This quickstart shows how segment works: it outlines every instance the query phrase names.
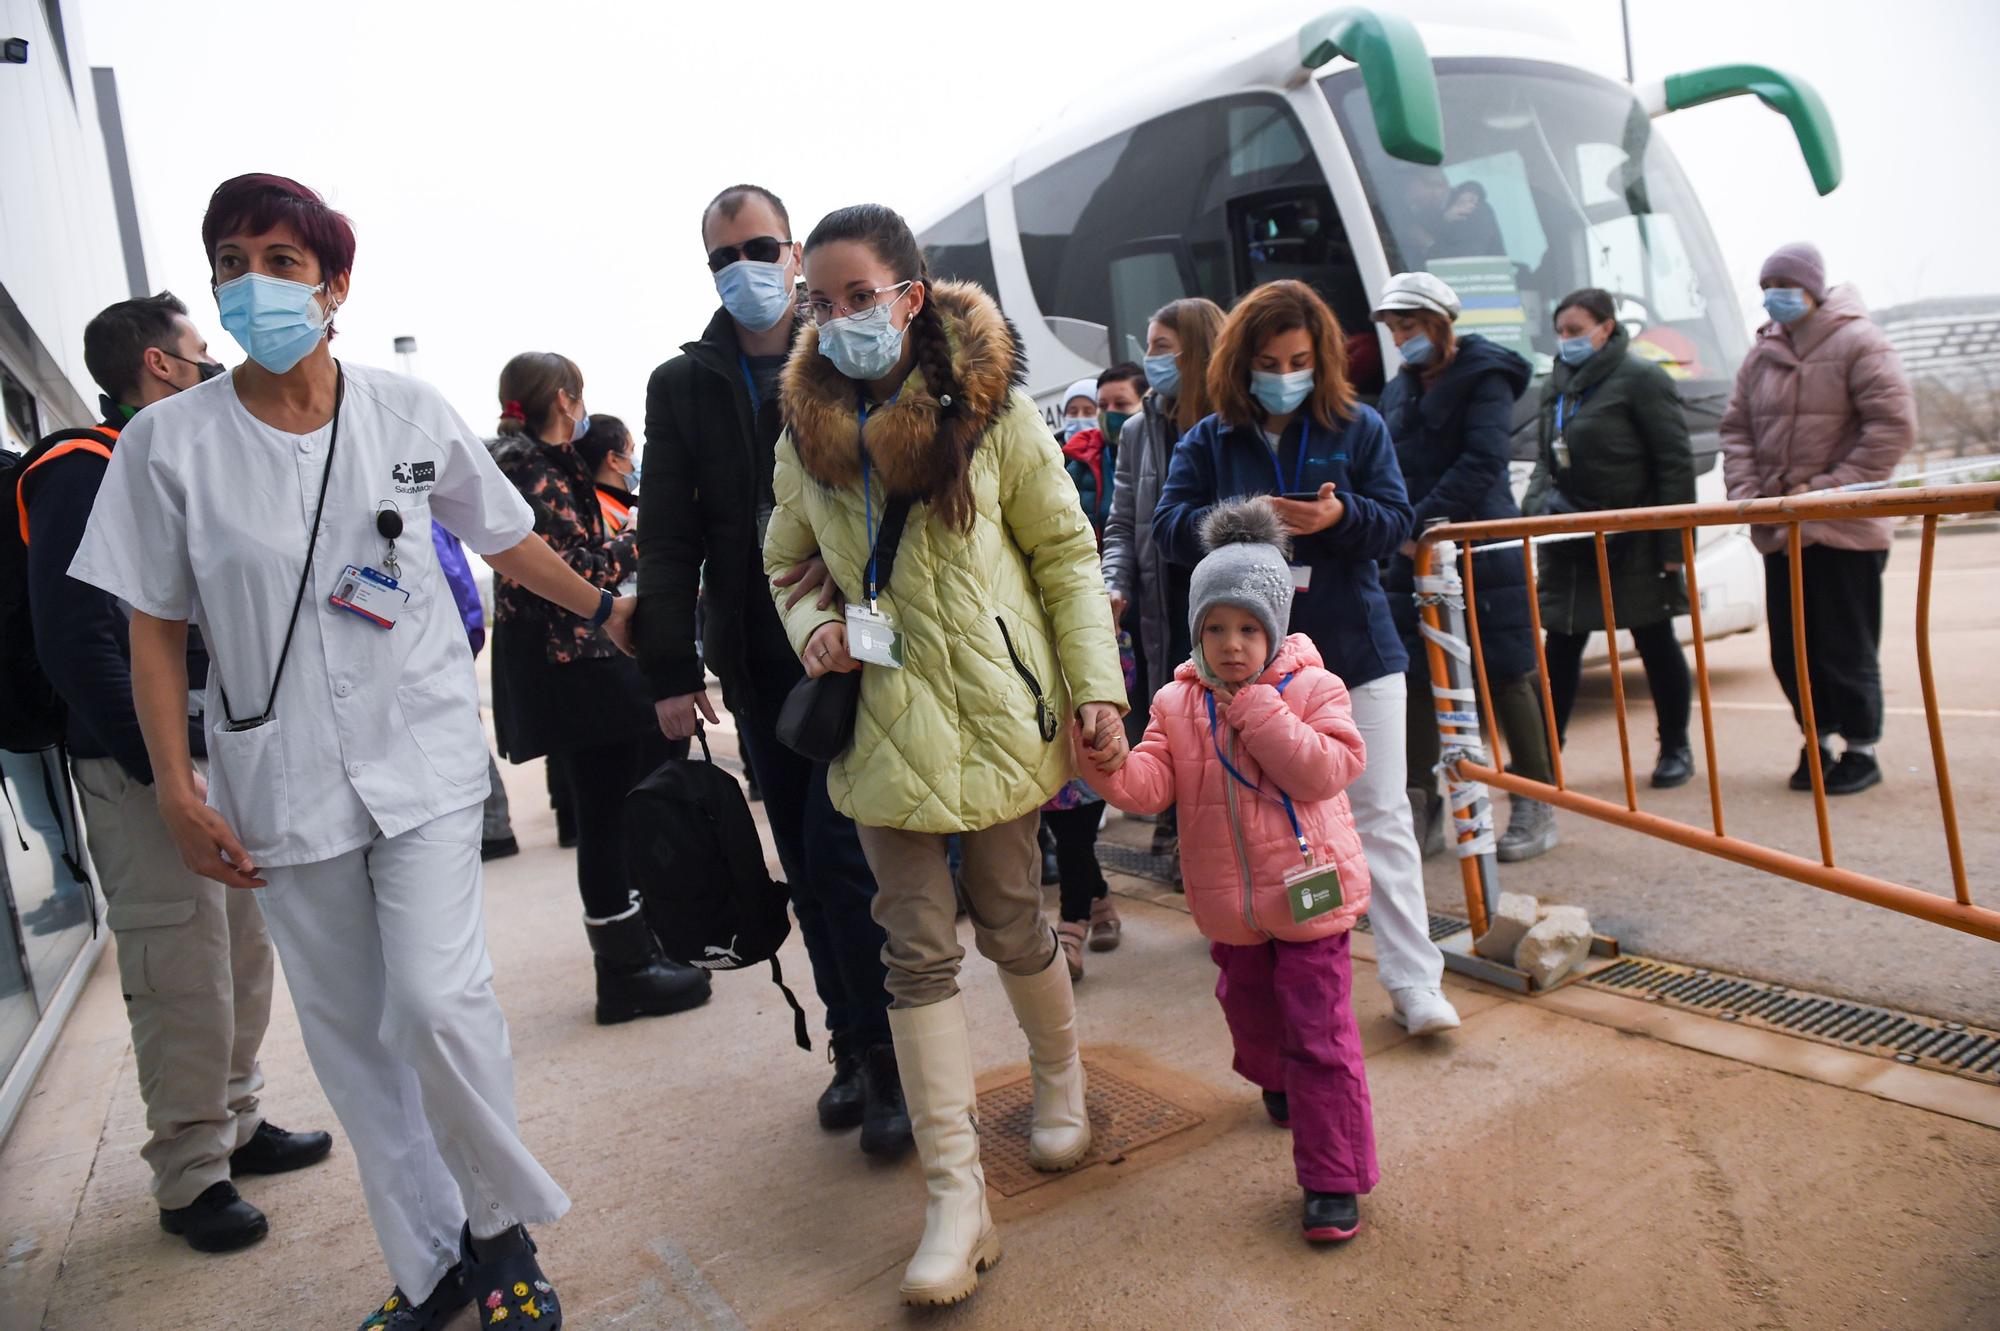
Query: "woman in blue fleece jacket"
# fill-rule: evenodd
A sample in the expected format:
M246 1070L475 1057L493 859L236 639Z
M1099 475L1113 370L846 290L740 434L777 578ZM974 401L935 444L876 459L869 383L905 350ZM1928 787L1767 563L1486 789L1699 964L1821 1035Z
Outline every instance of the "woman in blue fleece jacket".
M1346 683L1367 748L1367 769L1347 792L1374 883L1370 914L1378 951L1378 976L1391 995L1397 1019L1415 1034L1433 1033L1458 1026L1458 1016L1441 991L1442 955L1428 936L1428 916L1405 776L1406 653L1381 585L1378 564L1410 539L1414 516L1387 428L1371 408L1357 403L1346 375L1343 335L1332 312L1310 287L1287 279L1257 288L1236 305L1224 327L1209 370L1209 394L1217 409L1177 444L1153 522L1154 537L1171 562L1192 566L1201 559L1200 524L1215 503L1247 495L1277 495L1274 507L1293 535L1294 602L1288 631L1310 635L1330 669Z

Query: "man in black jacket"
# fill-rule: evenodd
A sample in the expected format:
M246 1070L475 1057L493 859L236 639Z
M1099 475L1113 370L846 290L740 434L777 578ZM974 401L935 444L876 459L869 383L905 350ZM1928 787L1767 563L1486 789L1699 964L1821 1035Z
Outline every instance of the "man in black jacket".
M25 520L29 601L37 657L67 708L67 737L93 859L102 878L151 1136L141 1153L151 1166L162 1227L204 1252L230 1251L257 1241L268 1231L265 1216L236 1192L231 1175L281 1172L317 1163L332 1149L327 1132L287 1133L264 1119L257 1096L263 1082L257 1059L271 1004L272 950L257 899L185 870L154 802L153 774L132 699L126 612L112 596L68 576L121 428L146 405L223 374L177 298L167 293L113 304L85 329L85 363L104 392L102 426L50 436L23 461L12 520ZM208 663L197 634L189 634L189 681L198 687ZM190 694L190 752L204 755L200 707Z
M861 1147L872 1154L897 1154L912 1141L888 1027L882 931L870 915L875 885L853 826L829 803L824 765L814 765L779 743L774 727L784 699L804 673L782 627L762 569L762 538L771 513L774 447L780 431L779 382L795 330L794 291L802 260L782 201L761 186L741 185L724 190L702 213L702 235L722 304L703 335L654 372L648 386L636 637L639 660L653 691L662 731L674 740L718 719L705 687L704 661L718 676L740 724L740 746L758 781L827 1016L836 1074L817 1104L820 1122L829 1129L862 1124ZM696 594L706 609L697 651Z

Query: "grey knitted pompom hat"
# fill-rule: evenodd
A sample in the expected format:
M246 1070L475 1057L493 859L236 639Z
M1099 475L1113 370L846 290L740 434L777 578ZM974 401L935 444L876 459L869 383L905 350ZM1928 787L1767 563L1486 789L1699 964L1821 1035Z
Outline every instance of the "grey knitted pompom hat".
M1290 536L1264 496L1216 504L1202 522L1201 534L1208 553L1194 569L1190 584L1190 631L1193 644L1192 659L1201 678L1212 686L1219 682L1207 664L1202 646L1202 626L1209 610L1220 603L1241 608L1260 620L1269 641L1269 654L1263 666L1268 669L1286 635L1295 587L1288 562Z

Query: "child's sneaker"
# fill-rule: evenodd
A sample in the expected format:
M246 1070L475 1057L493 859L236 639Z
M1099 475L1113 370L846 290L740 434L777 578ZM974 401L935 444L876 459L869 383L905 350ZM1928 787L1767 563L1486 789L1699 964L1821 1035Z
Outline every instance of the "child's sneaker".
M1355 1194L1322 1192L1306 1189L1304 1197L1303 1220L1304 1237L1310 1242L1343 1242L1353 1237L1359 1230L1358 1200Z
M517 1225L492 1239L479 1241L480 1252L475 1254L468 1224L462 1231L461 1241L466 1283L482 1327L488 1329L504 1327L504 1331L559 1331L563 1320L559 1301L536 1260L537 1245L524 1227Z
M1288 1127L1289 1123L1288 1095L1285 1091L1262 1091L1262 1100L1267 1113L1273 1122L1282 1127Z

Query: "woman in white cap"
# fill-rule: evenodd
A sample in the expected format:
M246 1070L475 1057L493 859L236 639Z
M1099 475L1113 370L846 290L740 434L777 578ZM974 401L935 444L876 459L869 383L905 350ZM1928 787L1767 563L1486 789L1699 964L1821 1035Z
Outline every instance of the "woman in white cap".
M1417 828L1427 854L1443 849L1442 803L1432 770L1440 759L1440 742L1427 658L1418 634L1413 579L1414 536L1430 524L1519 517L1509 480L1514 405L1533 376L1526 359L1482 336L1454 331L1462 303L1451 286L1427 271L1393 276L1377 302L1373 316L1388 328L1403 361L1378 401L1378 410L1390 430L1415 517L1412 539L1390 562L1384 589L1409 654L1408 769ZM1525 569L1518 550L1479 557L1474 578L1481 647L1493 694L1489 703L1504 737L1510 766L1527 779L1552 783L1553 773L1539 693ZM1504 861L1526 860L1546 852L1559 841L1552 806L1516 795L1495 853Z

